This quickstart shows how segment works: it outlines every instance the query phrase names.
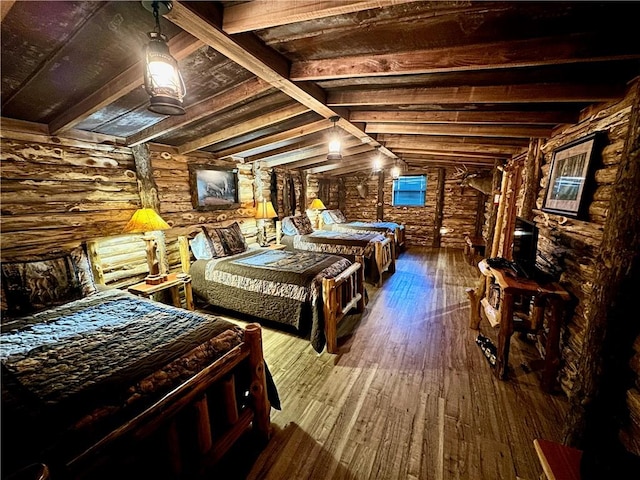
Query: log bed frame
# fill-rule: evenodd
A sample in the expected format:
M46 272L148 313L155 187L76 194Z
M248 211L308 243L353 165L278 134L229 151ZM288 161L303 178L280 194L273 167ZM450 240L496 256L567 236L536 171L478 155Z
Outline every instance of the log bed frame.
M338 354L337 339L337 325L345 316L349 312L353 309L357 312L362 312L365 307L364 276L363 259L359 257L355 263L335 277L323 279L322 289L323 309L327 353ZM178 243L183 273L189 273L191 262L191 254L187 236L178 236ZM393 253L391 249L392 242L387 238L385 242L385 247L380 247L376 254L376 261L380 258L379 265L386 261L386 271L393 261Z
M394 232L388 232L385 236L385 240L381 242L376 242L374 249L374 258L379 274L376 284L377 287L381 287L383 278L383 272L395 273L395 261L397 253L395 247L396 241Z
M262 346L261 327L256 322L245 326L244 341L195 375L176 387L145 410L101 439L78 455L65 462L65 478L95 478L96 472L127 453L138 444L151 438L164 445L168 453L164 459L174 477L198 478L220 459L250 426L261 442L267 442L271 435L270 404L267 395L266 380ZM248 390L250 399L246 408L239 410L240 399L236 397L236 377L239 373L249 380ZM221 396L222 411L215 411L215 421L209 410L209 399ZM195 451L183 451L181 445L196 445ZM163 460L163 456L155 452L155 462Z

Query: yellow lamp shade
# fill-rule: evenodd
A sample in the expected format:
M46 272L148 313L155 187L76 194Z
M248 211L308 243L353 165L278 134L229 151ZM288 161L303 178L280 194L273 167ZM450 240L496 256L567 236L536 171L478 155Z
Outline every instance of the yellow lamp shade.
M137 210L124 228L122 233L140 233L161 230L166 230L171 228L152 208L142 208Z
M309 209L314 210L322 210L326 209L325 205L323 203L319 198L315 198L311 203L309 206Z
M264 201L257 204L255 219L269 219L277 217L277 215L274 209L273 205L271 201Z

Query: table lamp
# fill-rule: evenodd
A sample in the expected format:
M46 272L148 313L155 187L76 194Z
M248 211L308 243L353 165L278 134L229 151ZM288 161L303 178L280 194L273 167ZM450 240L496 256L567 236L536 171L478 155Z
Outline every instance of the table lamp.
M148 234L142 237L146 244L146 250L149 274L145 279L146 284L159 284L167 280L167 273L160 273L160 268L156 253L157 244L155 238L148 233L155 231L164 230L171 228L152 208L142 208L137 210L124 228L122 233L143 233Z
M255 218L258 220L262 220L262 238L259 244L264 247L267 246L266 232L266 228L265 219L272 219L278 217L274 209L272 202L264 200L257 205Z
M320 213L319 215L320 210L325 210L326 208L322 201L318 198L314 198L309 207L310 210L314 210L316 215L315 222L316 223L315 228L318 229L320 228Z

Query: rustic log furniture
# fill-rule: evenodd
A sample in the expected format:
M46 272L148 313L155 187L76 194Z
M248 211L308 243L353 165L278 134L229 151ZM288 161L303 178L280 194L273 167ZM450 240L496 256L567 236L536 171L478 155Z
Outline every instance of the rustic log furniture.
M323 278L321 288L322 314L327 353L338 353L337 340L337 325L350 311L363 312L365 305L364 272L362 259L359 260L340 272L336 276ZM183 271L189 272L191 267L188 237L180 236L178 240ZM260 313L252 310L249 301L241 305L236 302L233 308L241 313L253 315L264 318ZM207 297L207 301L213 305L228 308L226 304L218 305L224 300ZM267 248L273 250L281 250L284 246L274 245ZM267 319L277 321L277 319L267 317Z
M267 377L262 350L261 327L251 323L243 329L220 318L160 304L114 289L108 289L34 315L16 319L3 330L3 450L5 467L38 462L46 462L55 478L117 478L139 469L161 468L175 477L195 478L206 472L251 425L261 441L266 441L271 433ZM38 321L43 322L43 330L33 328Z
M495 308L489 300L489 293L492 289L488 288L484 299L477 298L474 292L467 290L471 300L470 326L475 329L479 329L480 313L484 315L492 326L499 326L496 367L495 372L499 379L507 379L507 374L510 339L515 330L530 332L538 332L542 327L546 304L550 306L549 322L546 343L544 365L542 376L542 388L547 392L552 391L559 364L559 349L560 331L564 302L570 299L569 293L555 282L542 284L532 279L517 276L510 269L489 267L485 259L478 264L481 273L499 288L499 307ZM514 305L519 294L531 300L532 306L527 315L515 316Z
M167 276L167 280L159 284L150 284L143 282L129 287L128 291L133 294L147 298L151 297L155 294L170 289L172 300L175 307L182 307L180 296L180 286L184 288L185 304L186 308L190 310L194 310L191 281L191 277L186 274L182 274L172 273Z

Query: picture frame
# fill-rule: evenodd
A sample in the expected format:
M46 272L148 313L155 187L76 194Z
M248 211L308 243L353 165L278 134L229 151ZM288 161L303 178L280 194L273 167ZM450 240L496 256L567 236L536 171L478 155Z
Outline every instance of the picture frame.
M238 187L238 170L234 168L228 168L206 164L188 164L192 206L198 211L211 210L230 209L239 207Z
M554 150L542 211L555 214L577 218L583 216L584 212L586 195L590 188L592 182L591 171L599 141L599 134L596 132L562 146Z

